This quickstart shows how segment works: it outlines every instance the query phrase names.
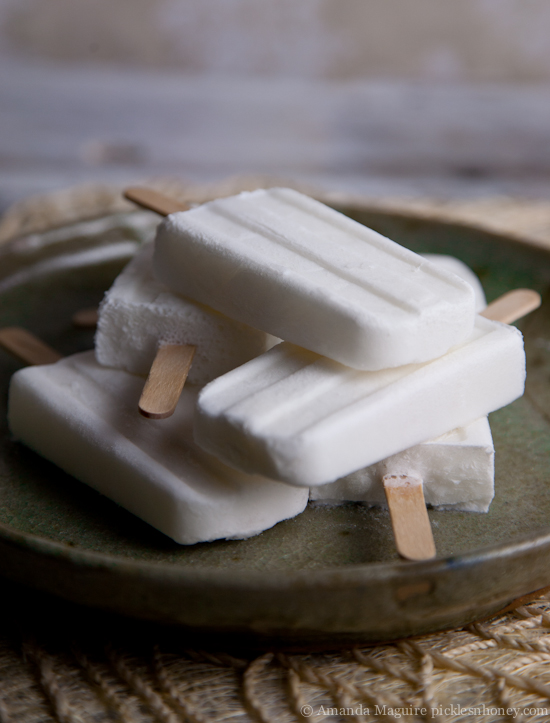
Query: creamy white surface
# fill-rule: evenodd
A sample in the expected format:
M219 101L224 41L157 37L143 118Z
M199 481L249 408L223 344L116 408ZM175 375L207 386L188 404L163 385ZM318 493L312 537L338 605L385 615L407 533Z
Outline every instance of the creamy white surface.
M488 419L483 417L466 426L451 431L437 438L405 450L329 484L310 488L310 499L319 503L340 504L346 501L360 501L372 505L387 505L382 480L385 474L409 474L422 478L425 502L437 508L482 512L487 512L494 495L494 448Z
M223 538L247 538L301 512L307 504L308 491L257 476L235 472L197 447L192 440L192 419L196 397L189 389L185 389L175 414L169 419L157 421L144 419L137 413L137 404L143 385L141 378L120 370L112 370L99 365L91 351L64 359L53 365L29 367L17 372L11 380L9 404L9 425L14 436L79 480L88 484L180 543L189 544Z
M475 309L478 314L481 311L487 306L485 294L483 287L478 277L470 267L459 259L455 257L443 254L421 254L423 258L428 260L458 276L468 283L473 289L475 297Z
M471 331L474 318L474 293L467 282L325 205L290 189L264 189L207 203L189 211L170 215L159 225L155 245L154 269L157 277L173 291L209 305L228 316L358 369L376 370L429 360L445 353L452 346L465 340Z
M320 504L341 504L347 501L357 501L372 505L387 505L382 480L385 474L410 474L422 478L424 495L427 503L437 508L481 512L487 512L494 495L494 449L490 427L486 416L466 426L451 431L437 438L405 450L329 484L310 488L310 500ZM476 274L463 262L453 256L434 254L423 254L424 257L458 275L470 284L474 290L476 301L476 310L480 311L487 306L484 291Z
M478 317L473 332L467 342L456 347L444 356L430 362L374 372L360 372L285 342L207 385L200 394L194 426L196 440L200 446L236 468L304 486L324 484L470 422L509 403L524 393L525 359L522 335L516 328Z
M100 308L98 327L95 340L96 356L100 364L144 375L148 373L159 346L164 343L182 343L196 345L197 349L188 377L188 383L202 385L266 351L280 340L270 335L233 320L206 306L191 301L171 292L154 277L152 270L153 244L148 244L126 267L106 294Z

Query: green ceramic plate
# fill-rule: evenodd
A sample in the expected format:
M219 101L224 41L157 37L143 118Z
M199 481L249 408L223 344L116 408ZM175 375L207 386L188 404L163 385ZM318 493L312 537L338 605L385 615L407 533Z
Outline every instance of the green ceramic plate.
M0 465L0 572L9 578L80 603L143 618L259 639L324 645L354 640L381 640L459 625L498 610L516 597L550 585L550 302L522 323L528 358L528 383L525 397L491 416L496 449L496 496L488 515L430 511L439 559L424 563L405 563L396 558L387 511L351 504L335 508L314 507L248 541L222 541L183 548L12 440L3 420ZM75 330L71 324L72 312L98 302L139 241L150 234L155 219L145 214L131 214L77 226L17 242L4 248L0 256L0 325L23 325L66 354L93 347L93 332ZM514 240L462 226L348 207L345 212L417 251L449 253L465 260L480 276L489 300L512 287L528 286L545 293L550 285L550 253ZM5 408L9 378L21 364L0 350L1 401Z

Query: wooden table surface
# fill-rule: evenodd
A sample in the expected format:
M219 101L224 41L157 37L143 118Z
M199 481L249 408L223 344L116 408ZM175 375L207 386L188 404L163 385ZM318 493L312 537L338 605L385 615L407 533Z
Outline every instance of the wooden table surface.
M382 81L337 83L207 76L49 65L10 60L0 66L0 209L30 194L92 182L123 183L159 176L183 177L195 181L212 181L236 174L261 173L308 183L326 190L356 193L372 198L425 196L468 199L499 195L548 199L550 188L550 89L546 86L430 84Z

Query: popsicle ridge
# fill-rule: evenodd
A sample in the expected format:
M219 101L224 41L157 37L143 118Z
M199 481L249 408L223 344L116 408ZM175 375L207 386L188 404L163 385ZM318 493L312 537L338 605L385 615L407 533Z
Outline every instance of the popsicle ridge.
M279 233L269 226L249 218L240 218L228 210L218 207L212 209L212 213L250 230L272 240L275 244L291 251L299 256L305 261L312 262L337 278L361 289L374 294L398 309L414 314L418 314L422 311L420 305L401 299L390 292L388 286L383 283L378 284L370 283L351 272L347 272L329 261L319 254L314 253L308 249L295 243L291 243L283 234Z
M291 353L300 366L283 378L274 379L271 383L264 383L260 389L251 390L242 398L227 407L227 416L236 420L247 419L250 412L254 420L253 429L257 432L269 429L276 430L281 422L286 431L296 423L296 431L303 431L303 415L314 409L313 416L315 420L319 420L320 404L338 394L348 382L354 383L362 373L317 355L317 359L308 360L303 350L287 343L282 345L286 350L292 349ZM333 410L326 409L325 416L332 414ZM304 386L306 374L308 386ZM298 395L300 404L295 404ZM293 417L293 412L298 412L298 416ZM261 409L260 413L254 413L256 409ZM288 419L289 413L292 418Z
M420 270L436 278L455 285L458 289L463 289L463 283L461 279L454 278L444 269L432 263L424 267L424 259L419 263L417 255L399 244L387 245L387 238L375 231L357 223L343 214L336 212L331 208L303 194L299 194L291 189L279 188L273 188L273 195L283 203L302 211L307 207L310 212L325 223L356 237L359 241L363 242L368 234L370 245L378 250L388 253L396 259L408 265L414 270Z
M425 361L443 354L452 346L464 340L473 327L474 295L470 286L450 272L434 269L431 263L334 210L288 189L269 189L213 201L186 212L171 215L158 228L153 266L159 279L172 290L214 308L228 316L357 369L374 370Z
M236 226L252 232L255 244L261 238L300 257L305 262L321 268L337 279L375 295L389 304L408 313L418 314L422 309L422 303L441 303L434 293L426 291L421 277L417 278L418 272L429 274L435 279L451 285L463 292L466 287L465 282L386 238L314 200L287 189L271 189L273 193L260 216L255 218L251 216L249 199L254 193L241 194L234 202L240 213L228 206L226 198L209 203L209 212L231 222ZM358 242L355 247L346 249L345 268L343 264L342 254L338 252L338 236L323 241L318 229L312 229L312 215L314 220L331 227L332 231L351 236ZM411 272L405 279L402 274L393 272L384 266L385 258L380 258L381 254L387 254ZM380 281L363 279L358 271L366 265L375 267ZM243 240L240 244L245 253L254 255L254 246ZM299 212L299 217L286 222L289 207ZM390 290L405 287L408 298L404 299ZM307 266L294 270L298 275L306 278L310 270ZM202 242L209 243L211 235L205 227ZM359 304L365 302L361 296L354 300ZM200 223L198 212L193 223ZM273 197L281 204L273 204ZM238 243L238 235L231 238ZM311 216L304 217L307 210Z
M478 317L471 338L442 357L426 363L374 372L357 372L331 362L330 382L322 383L324 368L328 372L327 361L301 351L289 344L281 344L257 359L207 385L200 394L195 424L195 438L203 448L240 469L258 472L297 485L316 485L326 483L469 422L507 404L523 394L525 374L525 358L521 333L515 328ZM271 368L289 359L294 372L273 381L270 377ZM244 385L238 383L249 371L258 368L264 373L264 384L260 374L251 374Z
M302 358L302 367L281 380L254 392L230 408L231 416L247 415L256 407L254 428L268 433L285 435L289 433L306 434L313 429L320 430L325 426L331 429L334 424L340 424L355 407L363 414L363 405L368 399L375 421L378 400L382 404L386 395L390 400L398 393L402 379L408 386L413 378L418 384L437 382L437 376L442 366L437 360L420 364L410 365L374 372L361 372L313 354L307 359L301 349L284 343L277 348L280 355L284 353ZM475 327L468 344L473 344L486 338ZM460 352L461 346L448 353L445 364L456 363L455 358Z

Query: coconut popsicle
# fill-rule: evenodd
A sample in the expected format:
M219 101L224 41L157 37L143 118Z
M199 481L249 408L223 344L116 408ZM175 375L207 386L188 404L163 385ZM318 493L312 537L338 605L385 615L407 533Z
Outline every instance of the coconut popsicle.
M152 269L153 244L147 244L126 267L112 285L101 304L95 341L96 357L101 364L143 375L148 374L160 345L189 344L196 347L194 361L189 372L188 383L201 386L266 351L280 341L275 337L235 321L207 307L172 293L154 277ZM448 256L431 254L424 257L465 279L474 288L476 311L484 308L486 300L476 275L461 260Z
M152 425L134 412L143 382L142 378L123 371L102 367L91 352L84 352L49 365L24 368L12 377L9 400L9 425L15 437L81 481L93 487L181 544L189 544L223 538L240 539L251 536L301 512L307 504L308 491L257 476L235 472L198 448L192 440L192 419L196 396L191 390L185 389L174 416L158 425Z
M476 512L487 512L494 495L494 449L490 427L486 416L465 426L391 456L379 462L350 474L332 483L310 488L310 500L320 504L340 504L347 501L359 501L371 505L386 505L386 500L382 478L388 474L412 474L422 479L425 502L437 508Z
M281 188L249 192L207 203L188 211L171 214L159 225L155 243L154 269L157 276L169 289L210 306L232 318L357 369L376 370L423 362L440 356L466 339L473 329L475 294L467 282L338 212L294 190Z
M362 502L369 505L386 505L383 479L386 474L413 475L422 479L425 502L436 508L481 512L487 512L494 495L494 448L488 418L484 417L465 426L455 429L436 438L410 448L331 483L310 488L310 500L318 504L336 505L351 501ZM442 265L468 282L474 290L476 299L476 311L482 311L486 306L484 290L476 274L464 263L455 257L436 254L422 254L433 262Z
M286 342L207 385L200 394L194 427L197 444L239 470L258 473L296 485L315 486L328 483L430 439L467 424L511 402L524 393L525 359L522 335L516 328L478 316L470 338L443 356L429 362L373 372L359 372Z
M270 335L235 321L204 305L198 304L171 292L154 277L152 270L153 244L147 244L126 267L106 294L99 311L98 329L95 337L96 358L103 365L143 375L148 374L160 344L187 344L196 346L195 357L188 376L188 382L200 386L266 351L280 340Z

